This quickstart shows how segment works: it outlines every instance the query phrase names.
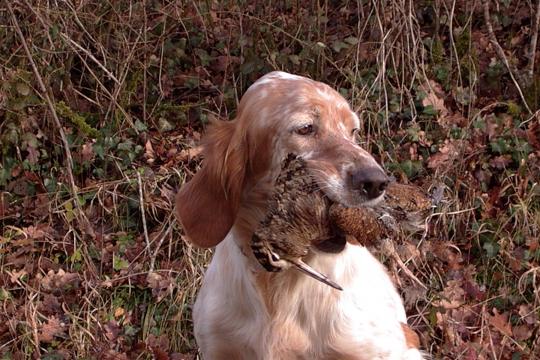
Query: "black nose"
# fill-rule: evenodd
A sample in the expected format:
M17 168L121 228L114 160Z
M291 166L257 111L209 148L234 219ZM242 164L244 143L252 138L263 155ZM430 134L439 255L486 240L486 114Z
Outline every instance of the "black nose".
M376 198L382 194L386 188L388 184L389 180L385 173L378 167L370 167L357 170L351 174L352 188L359 191L364 194L370 199Z

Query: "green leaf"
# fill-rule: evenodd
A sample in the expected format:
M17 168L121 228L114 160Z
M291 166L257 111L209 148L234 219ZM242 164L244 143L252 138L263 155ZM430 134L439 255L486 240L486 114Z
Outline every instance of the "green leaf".
M496 257L499 251L500 246L496 243L492 242L486 242L483 244L483 248L486 252L486 255L491 258Z
M438 112L434 107L433 105L426 105L423 110L423 114L430 116L435 116L439 113Z
M358 42L358 38L356 37L350 36L344 39L345 44L346 43L352 45L356 45Z
M127 141L119 143L117 146L117 149L120 151L124 151L128 152L132 150L133 148L133 143L131 140L127 140Z
M160 117L158 121L158 128L160 132L165 132L169 131L174 130L175 126L170 122L166 119L162 117Z
M4 301L10 298L11 296L10 292L7 290L3 288L0 288L0 301Z
M71 222L75 217L75 215L73 209L73 205L71 201L67 201L64 206L65 210L66 221Z
M58 25L54 24L49 29L49 33L52 38L55 39L57 38L59 32L59 28Z
M501 138L497 138L496 140L490 143L491 152L492 151L495 153L502 154L506 154L508 151L508 145L505 140Z
M203 49L198 48L194 50L194 53L198 56L201 61L201 65L204 66L208 66L212 60L213 58L209 55L207 51Z
M142 132L147 131L147 127L146 124L145 124L138 119L137 119L134 124L135 128L139 131Z
M300 57L297 55L289 55L289 59L293 64L298 65L300 64Z
M335 52L339 53L342 49L346 49L350 46L343 41L337 40L332 43L332 48Z
M82 254L80 250L81 249L76 249L72 255L71 255L70 259L72 263L76 263L81 261L82 259Z
M512 354L512 356L511 360L520 360L522 359L521 352L516 352Z
M96 155L101 159L104 159L104 155L105 151L103 146L100 144L97 143L93 144L93 150Z
M406 174L409 179L412 178L420 173L423 169L422 165L420 161L416 161L406 160L400 164L402 171Z
M442 83L446 83L447 79L448 81L449 72L447 68L443 66L438 66L436 67L435 68L435 75L437 80Z
M129 264L128 261L118 256L114 255L113 256L113 268L115 271L119 271L128 268Z
M23 96L27 96L29 95L31 90L29 86L26 83L22 82L18 82L16 85L16 89L19 94Z
M522 112L521 106L517 104L513 101L509 101L507 104L507 113L513 116L514 117L518 117Z

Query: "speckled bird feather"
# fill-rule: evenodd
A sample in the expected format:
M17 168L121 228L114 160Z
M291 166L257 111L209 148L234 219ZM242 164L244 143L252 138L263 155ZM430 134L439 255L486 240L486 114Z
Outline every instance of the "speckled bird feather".
M432 206L432 202L429 196L416 186L393 183L388 186L384 200L375 207L348 208L336 203L331 203L318 187L301 157L289 154L283 162L281 171L276 180L274 192L269 202L267 214L254 233L251 246L255 257L267 271L280 271L292 266L301 271L329 285L341 289L338 285L306 264L302 260L308 253L311 246L332 238L336 229L355 238L360 245L368 245L380 239L395 236L400 230L415 231L423 228L423 222Z
M283 258L300 258L306 256L310 245L315 241L330 237L330 231L328 213L330 203L322 193L308 172L305 162L302 158L289 154L282 164L282 170L276 181L273 195L269 203L267 214L254 233L252 247L257 258L268 271L277 271L281 270L268 263L266 249L268 248Z

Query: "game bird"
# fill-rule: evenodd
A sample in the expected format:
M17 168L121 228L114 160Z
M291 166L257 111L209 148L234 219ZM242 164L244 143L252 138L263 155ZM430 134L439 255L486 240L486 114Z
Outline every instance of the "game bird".
M352 236L357 243L364 246L371 245L378 240L395 236L402 230L417 231L425 227L425 219L433 204L431 198L417 186L394 183L388 185L383 201L374 207L360 207L352 208L331 202L319 188L308 170L305 159L289 153L282 163L281 171L275 183L274 193L269 203L266 215L252 236L251 248L257 260L267 271L278 272L291 267L338 290L342 290L341 286L307 264L303 260L308 254L312 246L335 237L346 235Z

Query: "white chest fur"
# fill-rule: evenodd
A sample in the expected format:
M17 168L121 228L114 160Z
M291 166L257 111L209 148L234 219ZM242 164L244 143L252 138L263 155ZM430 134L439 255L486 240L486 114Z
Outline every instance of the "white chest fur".
M400 298L384 268L364 247L348 245L340 254L316 254L308 264L332 278L343 287L344 291L338 291L307 277L290 270L275 275L265 296L258 288L254 273L249 270L248 259L240 251L231 233L227 238L218 245L194 307L195 336L206 360L221 359L386 359L422 359L420 352L415 349L408 350L401 325L406 322L406 315Z

